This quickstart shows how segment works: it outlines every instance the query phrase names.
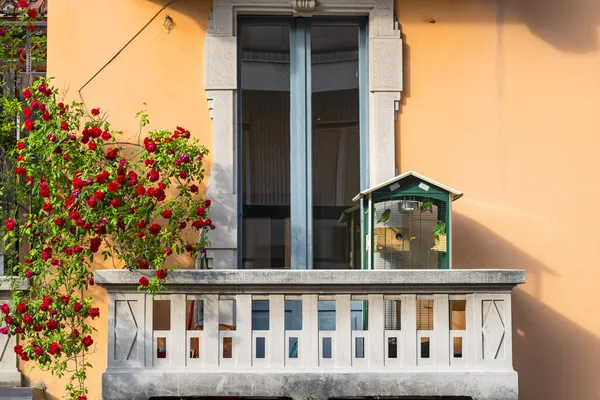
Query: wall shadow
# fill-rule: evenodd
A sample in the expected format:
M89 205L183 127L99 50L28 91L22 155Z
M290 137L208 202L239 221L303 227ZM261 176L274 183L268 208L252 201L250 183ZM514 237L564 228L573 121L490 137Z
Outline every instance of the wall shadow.
M527 283L521 288L515 288L513 298L513 347L514 367L519 373L519 397L523 400L583 400L600 399L600 386L595 384L600 366L600 338L591 333L540 301L541 286L545 277L558 275L555 272L482 225L466 216L455 212L453 216L453 263L455 269L494 269L498 268L523 269L527 271ZM570 296L565 288L564 296Z
M413 2L398 2L399 18L399 23L429 23L430 18L441 24L488 24L492 25L515 24L525 25L531 33L556 48L567 52L582 53L594 51L599 48L597 28L600 24L600 2L593 0L486 0L482 1L470 0L461 0L453 2L448 2L444 0L417 0Z

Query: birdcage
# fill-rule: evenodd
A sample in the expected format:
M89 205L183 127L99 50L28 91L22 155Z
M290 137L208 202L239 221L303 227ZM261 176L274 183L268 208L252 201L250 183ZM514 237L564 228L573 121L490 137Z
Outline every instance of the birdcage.
M363 226L362 232L364 236L362 262L363 268L372 269L449 269L451 264L451 203L462 196L462 193L416 173L410 171L360 193L354 200L361 202Z

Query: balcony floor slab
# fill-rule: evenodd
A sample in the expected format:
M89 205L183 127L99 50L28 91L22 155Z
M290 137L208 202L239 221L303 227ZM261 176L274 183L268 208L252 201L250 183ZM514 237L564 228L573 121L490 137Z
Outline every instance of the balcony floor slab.
M503 371L393 372L373 372L373 370L350 372L196 372L168 369L147 370L139 369L113 370L103 373L103 400L146 400L152 397L284 397L295 399L309 399L316 400L332 398L420 396L467 396L475 400L518 400L518 380L517 373L513 371Z

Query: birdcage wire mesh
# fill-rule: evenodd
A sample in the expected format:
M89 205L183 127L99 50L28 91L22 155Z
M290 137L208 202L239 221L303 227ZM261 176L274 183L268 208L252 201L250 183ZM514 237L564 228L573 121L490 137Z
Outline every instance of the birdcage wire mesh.
M438 269L446 255L446 238L444 229L442 235L433 235L446 218L447 206L444 202L423 197L406 196L382 201L374 203L374 256L373 261L374 269Z

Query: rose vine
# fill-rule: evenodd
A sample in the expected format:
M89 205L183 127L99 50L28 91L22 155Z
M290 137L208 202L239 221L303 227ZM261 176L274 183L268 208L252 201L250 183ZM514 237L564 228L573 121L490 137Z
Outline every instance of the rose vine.
M94 343L93 329L87 322L99 316L99 310L84 293L88 286L94 284L92 266L97 257L112 261L114 265L132 269L157 269L153 278L140 277L140 288L153 295L164 289L169 270L174 267L169 256L203 251L207 244L206 231L216 228L208 217L210 201L201 197L198 185L204 178L203 160L208 151L184 129L150 131L142 138L148 119L144 113L140 114L140 130L137 143L118 140L123 134L112 129L104 114L97 107L88 114L82 103L65 104L47 80L43 79L22 93L26 100L22 110L25 120L23 124L27 137L17 142L13 153L16 160L14 175L3 179L2 192L14 196L14 205L5 219L3 241L5 251L19 252L22 261L16 265L14 275L29 282L29 291L20 291L16 280L10 304L1 305L2 320L0 334L16 335L20 340L14 350L23 361L28 361L59 376L67 376L66 397L71 400L85 400L88 394L85 381L90 364L87 357Z

